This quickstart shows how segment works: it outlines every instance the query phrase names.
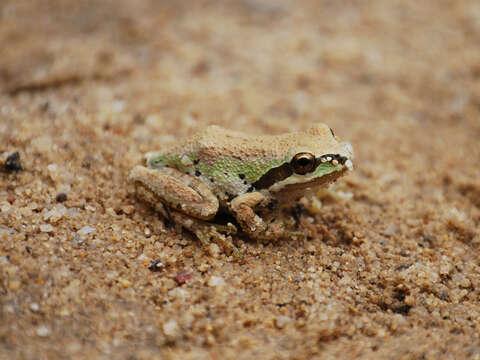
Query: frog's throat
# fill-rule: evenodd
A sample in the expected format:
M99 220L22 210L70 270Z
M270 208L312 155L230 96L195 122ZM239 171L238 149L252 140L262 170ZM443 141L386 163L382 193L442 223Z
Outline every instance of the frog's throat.
M316 158L316 165L313 171L304 175L296 174L293 168L289 162L281 165L270 170L254 183L253 186L257 189L265 189L267 188L272 191L278 191L287 186L296 185L297 188L314 186L333 181L334 180L329 180L332 176L325 177L333 173L340 173L335 178L341 175L345 171L354 169L351 160L338 154L326 154ZM324 178L326 180L320 180Z

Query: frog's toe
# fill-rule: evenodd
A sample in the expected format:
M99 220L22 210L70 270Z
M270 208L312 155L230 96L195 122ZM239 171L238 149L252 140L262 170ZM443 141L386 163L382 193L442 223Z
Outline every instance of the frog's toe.
M195 234L201 242L204 247L208 247L212 241L213 242L219 245L223 248L227 250L232 252L233 256L237 258L242 258L241 254L237 247L236 248L233 244L231 235L226 236L224 233L228 234L235 234L237 230L233 224L229 223L226 225L213 225L207 228L195 231Z
M219 232L224 233L229 235L233 235L237 233L237 227L231 223L230 222L226 224L228 225L216 225L214 226L217 232Z
M303 231L285 231L284 235L289 238L293 238L297 240L306 240L307 238L307 233Z

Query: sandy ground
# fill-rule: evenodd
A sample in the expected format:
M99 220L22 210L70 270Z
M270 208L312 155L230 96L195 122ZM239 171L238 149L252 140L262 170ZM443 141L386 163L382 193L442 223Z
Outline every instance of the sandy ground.
M0 327L0 359L18 359L480 359L480 166L480 4L477 0L325 1L252 0L234 1L5 1L0 1ZM253 133L275 134L304 129L317 120L325 122L356 148L356 171L340 181L343 199L324 199L318 214L307 215L316 236L306 241L285 240L263 244L237 236L234 240L245 256L242 264L215 246L206 252L190 234L176 232L147 206L137 201L126 176L146 151L157 150L212 123ZM148 268L155 261L161 261L155 272Z

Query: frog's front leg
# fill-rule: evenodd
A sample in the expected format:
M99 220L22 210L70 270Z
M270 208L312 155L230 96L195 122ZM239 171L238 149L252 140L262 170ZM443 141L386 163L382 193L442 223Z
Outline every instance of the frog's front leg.
M267 206L272 201L260 192L253 192L240 195L233 199L230 204L231 209L243 231L253 238L263 240L274 240L279 238L292 237L305 237L304 233L300 232L286 230L282 224L276 223L266 223L255 211L255 209Z

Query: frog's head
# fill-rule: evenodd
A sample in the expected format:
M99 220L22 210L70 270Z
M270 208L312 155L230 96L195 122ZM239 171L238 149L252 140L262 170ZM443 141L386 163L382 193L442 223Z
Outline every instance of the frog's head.
M349 170L353 170L353 149L349 143L341 141L327 125L319 123L313 126L305 132L287 134L282 138L281 146L284 150L284 156L281 164L277 164L268 171L253 185L257 188L263 188L275 192L294 191L300 189L318 187L332 182Z

